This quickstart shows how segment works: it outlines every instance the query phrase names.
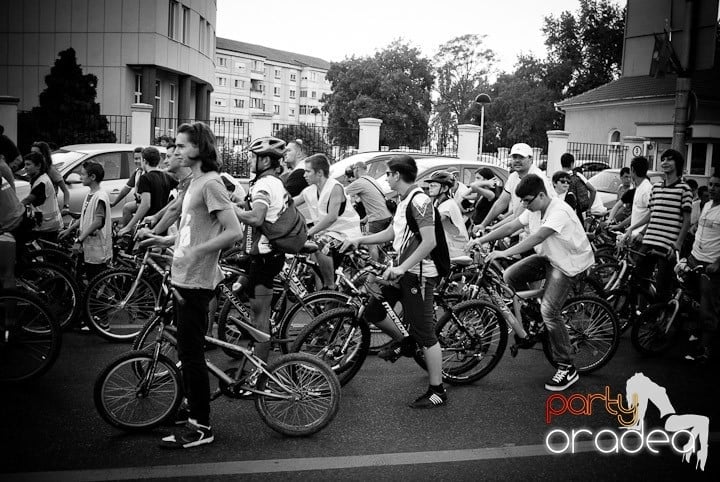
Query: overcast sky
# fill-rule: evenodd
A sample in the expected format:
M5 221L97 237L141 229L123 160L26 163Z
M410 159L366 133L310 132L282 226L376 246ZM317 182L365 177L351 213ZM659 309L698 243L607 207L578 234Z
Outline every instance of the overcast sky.
M402 37L418 47L428 56L434 55L439 45L455 37L466 34L486 34L486 45L495 51L499 60L498 69L512 71L517 55L522 52L544 57L546 52L541 29L544 17L551 14L556 15L565 10L576 12L579 8L578 0L362 0L354 2L345 0L271 0L267 1L217 0L217 36L318 57L331 61L338 61L353 55L360 56L369 55L386 46L396 38ZM625 5L625 0L614 0L619 4Z

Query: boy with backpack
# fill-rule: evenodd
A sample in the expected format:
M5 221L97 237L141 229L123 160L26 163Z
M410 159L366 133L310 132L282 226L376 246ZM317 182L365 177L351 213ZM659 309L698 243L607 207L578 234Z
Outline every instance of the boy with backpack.
M429 378L428 391L409 405L413 408L433 408L447 403L447 395L442 384L442 351L434 330L433 290L439 277L446 275L449 271L449 257L447 245L439 215L430 198L416 185L417 167L414 159L407 155L396 155L388 161L386 174L390 188L398 192L401 198L391 225L379 233L352 239L348 238L342 245L341 250L353 249L362 244L378 244L391 241L398 257L382 276L384 280L397 282L382 287L383 299L393 306L398 300L402 302L405 319L409 321L411 337L404 338L394 324L385 318L386 314L380 300L372 299L365 310L364 318L394 338L392 345L379 353L382 358L394 363L401 355L412 356L416 343L422 347Z
M570 174L570 183L568 193L572 193L576 201L576 212L582 224L584 222L584 213L593 206L596 197L597 191L587 180L583 175L574 171L575 158L571 153L566 153L561 156L561 163L562 169Z

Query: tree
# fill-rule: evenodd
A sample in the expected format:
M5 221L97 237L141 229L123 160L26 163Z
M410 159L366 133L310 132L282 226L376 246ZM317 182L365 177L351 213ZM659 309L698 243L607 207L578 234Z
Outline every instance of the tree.
M357 143L358 118L375 117L383 120L380 142L393 148L403 145L419 147L426 141L431 102L430 95L434 80L429 59L422 57L419 50L398 39L372 57L350 58L331 64L327 77L331 84L332 93L322 96L323 110L329 114L328 125L331 137L343 146Z
M457 134L457 125L464 122L468 122L474 111L474 100L480 92L490 89L486 78L490 72L495 59L495 53L483 45L485 35L470 34L457 37L441 45L434 59L435 64L437 98L434 104L434 113L431 125L435 133L439 145L445 145L449 136Z
M274 136L288 142L293 141L297 139L301 139L309 154L324 153L328 155L332 155L332 148L326 140L324 129L319 127L301 124L299 125L290 125L284 126L274 133Z
M97 94L97 76L90 74L83 74L81 67L77 62L75 51L70 48L60 52L49 74L45 78L46 87L39 97L39 106L34 108L26 118L21 120L20 125L22 129L19 136L25 152L29 149L29 144L34 140L42 140L58 146L77 143L116 142L116 135L108 129L107 117L100 115L100 105L95 101Z
M552 85L553 89L559 89L567 96L574 96L600 86L618 78L620 73L625 24L625 9L607 0L580 0L580 8L576 14L566 11L562 12L559 17L549 16L544 19L543 32L546 38L545 43L548 49L548 72L552 73L553 79L557 85Z

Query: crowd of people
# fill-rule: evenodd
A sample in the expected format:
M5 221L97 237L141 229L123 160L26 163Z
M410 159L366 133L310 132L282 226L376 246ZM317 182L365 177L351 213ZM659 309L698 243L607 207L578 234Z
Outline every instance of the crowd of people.
M296 210L303 214L309 240L331 231L343 235L342 251L367 245L374 260L383 260L378 246L391 243L394 256L383 276L382 297L392 305L400 301L410 328L407 338L387 319L379 301L371 303L364 312L364 318L394 339L379 355L390 362L421 347L427 364L428 389L409 404L414 408L432 408L447 404L448 396L442 382L442 351L434 330L433 292L443 271L438 252L447 248L447 258L463 256L475 245L509 237L511 246L490 252L486 260L519 259L503 272L505 280L514 290L528 289L529 283L545 280L541 310L557 369L544 385L547 390L562 391L578 381L568 332L559 314L573 283L596 262L585 228L585 218L607 213L593 185L574 170L574 157L567 153L560 158L562 169L549 177L536 166L530 146L520 143L511 148L511 173L504 183L487 168L478 168L473 182L466 186L452 170L435 171L422 186L417 183L418 168L412 156L398 153L387 162L386 181L399 198L389 200L377 180L368 175L363 161L346 169L346 186L330 176L330 159L323 153L309 153L300 138L289 143L270 137L256 139L248 145L251 178L249 192L222 170L212 131L203 122L179 126L176 139L167 139L165 160L154 146L134 150L136 170L113 201L101 188L105 171L98 163L86 162L81 169L81 182L90 189L78 219L63 230L58 190L68 199L67 188L51 162L47 144L38 141L26 156L3 149L0 155L0 242L3 282L9 287L15 251L33 235L56 241L74 235L89 276L99 273L111 262L113 236L110 208L124 202L118 235L135 233L145 246L173 247L172 282L186 301L178 316L178 347L188 404L178 416L188 418L186 431L163 439L167 446L185 448L212 442L209 383L203 348L211 300L222 275L217 265L221 250L240 243L248 256L246 289L257 328L268 333L273 281L285 264L285 253L278 242L287 221L286 213ZM620 242L637 245L644 255L638 262L637 277L649 279L654 271L659 300L670 297L677 250L687 254L691 266L705 266L698 297L702 321L697 335L702 343L692 359L705 362L711 356L720 310L720 174L712 175L705 190L683 180L684 158L678 151L666 150L659 158L665 180L652 186L647 176L649 160L637 156L621 173L617 201L603 222L623 234ZM323 288L334 289L337 253L317 253ZM14 194L14 175L22 161L31 186L30 194L20 201ZM261 359L268 360L270 343L260 343L254 348ZM514 334L520 347L529 337L521 328Z

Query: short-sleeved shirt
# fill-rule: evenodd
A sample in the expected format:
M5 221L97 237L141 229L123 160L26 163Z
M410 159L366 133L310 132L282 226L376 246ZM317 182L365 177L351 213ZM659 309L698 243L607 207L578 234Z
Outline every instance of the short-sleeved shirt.
M261 203L267 206L265 218L265 222L274 223L288 204L289 200L289 196L282 181L274 175L267 175L259 178L250 186L250 207L256 202ZM267 254L273 250L272 246L267 238L264 235L259 238L258 247L260 254ZM246 229L258 229L250 227L246 226ZM250 249L250 243L247 243L247 249Z
M173 177L162 171L155 170L147 172L141 176L137 183L137 194L150 193L150 208L146 215L153 215L162 209L167 205L170 192L177 187L178 183Z
M505 184L504 189L510 196L510 203L509 208L511 213L517 212L521 205L520 198L514 193L521 180L517 172L518 171L513 171L509 176ZM544 172L534 165L531 165L527 174L534 174L540 177L543 181L548 197L555 198L557 195L551 182L547 177Z
M362 202L366 210L367 216L369 222L383 220L391 217L391 214L387 207L385 196L380 187L375 180L368 176L362 176L357 179L345 187L345 192L349 197L358 196Z
M641 218L647 214L649 210L650 195L652 190L652 185L648 179L644 178L641 182L635 189L635 194L633 198L631 213L631 226L638 222ZM641 227L632 232L635 234L639 233L643 229Z
M469 236L460 209L454 199L448 199L437 206L439 214L442 216L441 220L445 233L450 257L452 258L464 255L466 246L469 241Z
M716 203L709 201L704 206L699 217L698 228L696 232L692 250L692 255L699 261L710 263L714 263L720 259L720 203Z
M691 188L679 179L673 183L666 186L665 181L655 184L652 188L649 205L650 217L643 239L642 244L661 248L668 251L673 250L683 225L684 213L691 213L693 196Z
M537 253L548 258L551 264L568 276L573 277L585 271L594 264L594 256L591 245L584 228L574 210L563 200L555 197L550 203L543 217L540 211L533 212L527 209L520 214L518 221L529 229L531 234L535 233L542 227L550 228L554 233L534 248Z
M224 230L216 215L221 211L233 209L228 193L217 172L211 171L202 175L198 178L192 180L184 196L180 221L175 246L172 269L172 283L180 287L195 289L214 289L223 277L218 265L220 250L216 252L197 257L192 265L188 265L184 260L184 249L194 247L217 237Z
M398 266L420 246L421 240L411 232L408 226L406 217L407 207L412 198L410 211L417 224L418 229L429 226L434 226L435 220L433 201L420 189L413 184L408 190L398 205L392 224L394 233L393 247L398 256ZM438 273L430 254L426 258L416 265L410 268L408 272L425 277L437 277Z

